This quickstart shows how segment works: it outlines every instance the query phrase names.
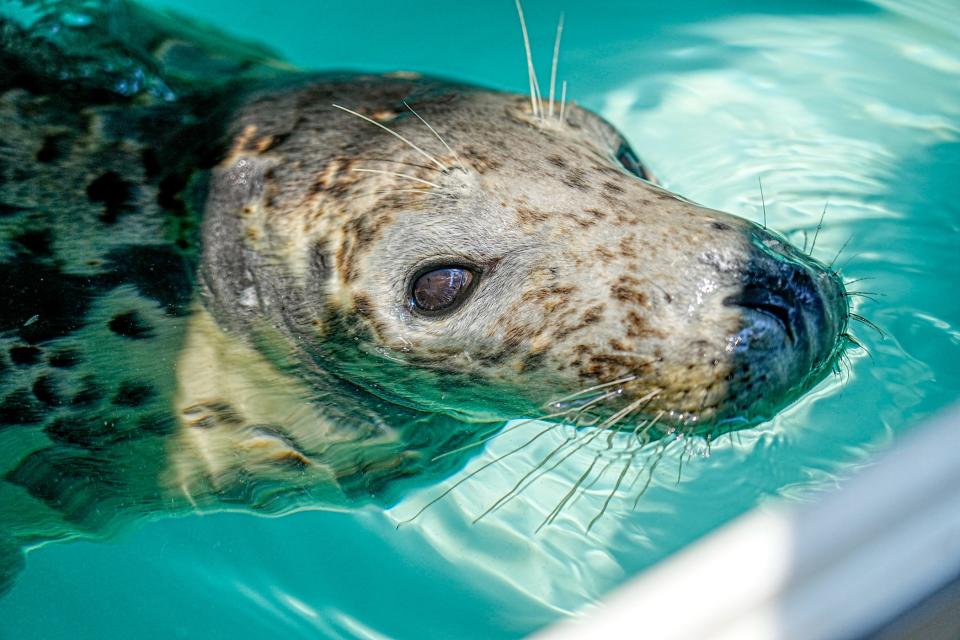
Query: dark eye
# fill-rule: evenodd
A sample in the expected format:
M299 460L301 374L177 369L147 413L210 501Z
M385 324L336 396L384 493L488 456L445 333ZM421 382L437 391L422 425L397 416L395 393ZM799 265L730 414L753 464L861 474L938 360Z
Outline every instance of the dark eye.
M636 154L626 143L622 143L619 148L616 155L617 160L625 170L634 175L643 179L650 179L648 173Z
M411 291L411 301L416 309L429 315L453 310L463 302L471 291L475 278L474 273L465 267L453 266L446 266L429 270L422 273L415 278Z

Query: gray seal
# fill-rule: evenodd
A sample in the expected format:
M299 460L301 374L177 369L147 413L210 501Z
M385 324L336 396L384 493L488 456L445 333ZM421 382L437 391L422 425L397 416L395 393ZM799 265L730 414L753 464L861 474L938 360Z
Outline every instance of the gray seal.
M600 116L570 103L556 110L532 98L413 74L312 74L291 70L265 52L125 4L124 25L96 20L79 40L62 31L1 24L5 42L0 63L0 293L7 302L0 314L0 544L9 576L19 564L12 549L49 540L103 535L129 520L191 509L243 508L276 513L308 505L340 508L395 502L408 488L446 477L507 420L532 416L592 429L640 431L649 441L674 432L711 436L762 422L824 377L841 352L849 313L844 288L836 273L758 224L697 205L658 186L623 136Z

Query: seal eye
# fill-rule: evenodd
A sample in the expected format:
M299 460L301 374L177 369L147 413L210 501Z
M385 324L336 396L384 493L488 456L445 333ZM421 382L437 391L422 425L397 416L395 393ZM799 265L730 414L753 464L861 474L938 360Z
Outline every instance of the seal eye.
M646 171L636 154L628 144L622 142L616 154L616 159L626 171L642 179L649 179Z
M413 283L411 293L412 303L416 309L429 315L438 314L452 310L461 304L470 292L475 279L473 272L463 267L447 266L426 271L417 276Z

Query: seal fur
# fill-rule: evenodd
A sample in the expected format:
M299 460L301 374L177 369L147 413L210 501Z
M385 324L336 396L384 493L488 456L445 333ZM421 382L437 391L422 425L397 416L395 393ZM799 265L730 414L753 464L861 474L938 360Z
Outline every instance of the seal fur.
M545 121L529 98L415 75L305 74L288 70L261 51L217 39L210 43L154 14L129 6L132 33L154 33L152 51L113 33L101 34L141 65L138 87L75 72L70 43L49 42L4 23L0 203L0 269L8 308L2 313L0 408L0 545L8 575L19 565L10 549L68 537L102 535L130 519L171 511L238 506L277 513L304 505L338 508L395 501L407 487L447 475L468 456L437 456L469 448L506 420L522 416L572 416L601 427L713 433L761 421L821 378L836 356L848 315L837 275L765 228L686 201L650 182L623 137L601 118L572 104ZM478 283L464 304L442 318L419 314L410 301L411 280L425 268L454 264L474 269Z

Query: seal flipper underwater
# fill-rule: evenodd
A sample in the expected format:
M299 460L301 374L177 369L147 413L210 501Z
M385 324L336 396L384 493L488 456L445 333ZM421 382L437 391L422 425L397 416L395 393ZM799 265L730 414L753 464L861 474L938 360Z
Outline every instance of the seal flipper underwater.
M271 64L263 51L223 39L198 40L190 25L126 3L85 3L80 12L68 2L42 9L28 28L9 17L0 18L0 114L4 134L0 146L0 318L0 589L24 563L18 547L83 535L101 535L115 525L163 506L158 483L167 440L175 422L170 403L176 386L168 366L182 344L185 318L194 297L198 225L191 176L217 160L217 115L227 104L237 82ZM202 86L193 78L207 64L224 74L206 73ZM75 20L85 15L91 23L77 27ZM192 68L177 66L176 61L191 62Z
M571 104L555 118L536 99L407 74L310 74L293 71L259 50L120 1L83 6L92 19L78 32L51 13L27 30L2 22L0 117L6 137L0 143L0 293L10 302L0 314L0 539L13 548L84 536L102 536L128 521L183 510L241 506L274 513L306 506L340 508L396 502L407 487L447 476L509 418L540 416L586 428L629 430L650 440L678 430L709 435L760 422L824 377L841 349L847 314L842 285L834 273L764 227L690 203L642 179L649 174L620 134L600 117Z
M80 15L63 2L26 28L9 18L0 18L0 118L4 132L0 148L0 328L0 588L7 587L23 565L22 547L78 537L103 537L127 522L159 513L224 504L241 504L263 511L283 511L304 502L338 507L394 499L399 489L385 486L389 479L415 475L394 444L378 445L364 424L350 434L370 440L363 453L330 439L328 457L337 468L335 492L309 491L298 482L304 462L286 436L267 423L241 425L229 407L179 402L175 368L187 343L198 357L184 359L201 367L218 358L242 357L250 370L240 386L263 364L218 333L203 341L202 317L193 318L193 340L188 335L196 298L200 216L206 200L206 173L230 148L225 136L229 113L252 84L282 80L291 70L264 50L126 2L84 3ZM216 421L245 432L236 439L280 468L282 480L228 482L201 471L207 494L195 485L184 496L179 484L195 458L170 462L171 437L181 423L213 434ZM395 408L392 416L418 426L420 445L410 444L409 452L451 441L461 444L470 438L439 416ZM438 475L450 472L452 459L434 466ZM274 401L269 408L288 413L290 408ZM246 478L243 467L229 477ZM77 14L90 20L77 28ZM291 402L289 389L276 393Z

